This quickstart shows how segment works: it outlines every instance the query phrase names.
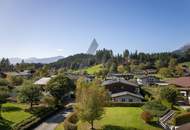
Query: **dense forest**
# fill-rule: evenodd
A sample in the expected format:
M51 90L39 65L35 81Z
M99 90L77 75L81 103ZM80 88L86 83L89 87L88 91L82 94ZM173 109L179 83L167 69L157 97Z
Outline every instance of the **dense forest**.
M168 52L158 53L154 53L150 54L150 53L137 52L131 53L127 50L126 50L121 54L114 55L112 50L102 49L104 50L98 50L95 55L82 54L78 54L65 58L49 65L52 67L59 68L76 69L82 68L88 66L90 66L98 64L115 64L119 65L121 64L125 65L129 64L140 65L144 64L145 68L153 68L168 67L171 60L176 60L177 63L181 63L183 62L190 61L190 49L184 52L176 53Z
M34 64L24 63L24 60L22 63L14 65L10 64L9 60L4 58L0 61L0 71L22 71L28 69L32 70L36 70L38 72L36 72L38 76L45 76L50 75L46 72L48 71L52 73L56 73L58 69L64 69L65 71L70 70L76 70L95 65L99 64L103 64L106 72L117 72L119 66L121 71L123 66L125 71L130 72L137 71L135 70L152 69L157 69L158 71L162 68L166 69L167 68L174 69L180 72L181 71L179 67L176 68L177 64L185 62L190 61L190 49L187 50L183 52L172 52L152 53L148 53L138 52L136 51L132 53L130 53L128 49L124 50L122 54L114 54L112 50L104 49L101 50L98 50L95 55L83 54L78 54L66 57L53 63L44 65L40 64Z

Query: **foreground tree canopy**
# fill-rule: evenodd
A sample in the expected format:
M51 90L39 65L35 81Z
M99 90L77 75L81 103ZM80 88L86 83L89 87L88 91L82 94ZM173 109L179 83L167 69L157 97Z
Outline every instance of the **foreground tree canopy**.
M35 85L34 85L32 81L25 81L19 90L18 97L21 102L31 103L30 104L30 109L32 109L34 103L38 102L40 100L41 94L41 88L39 86Z
M69 93L75 89L75 86L72 80L71 80L67 77L62 74L59 75L51 79L48 84L46 88L46 89L55 99L57 103L57 105L61 104L64 100L64 98L68 96Z
M103 87L102 87L98 81L95 81L91 83L86 82L82 79L79 79L78 84L77 82L77 86L76 99L77 105L76 109L78 113L79 119L83 121L87 121L90 125L91 123L91 129L94 129L94 120L98 120L102 118L102 116L104 113L104 106L108 98L107 93Z

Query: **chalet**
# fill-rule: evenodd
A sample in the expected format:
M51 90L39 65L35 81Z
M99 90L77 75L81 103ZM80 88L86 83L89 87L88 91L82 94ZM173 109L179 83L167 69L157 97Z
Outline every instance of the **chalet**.
M154 76L139 76L141 77L137 78L137 83L140 85L153 85L159 82L160 81L159 78L158 78Z
M118 79L116 78L122 79L120 78L127 80L133 79L134 77L134 75L129 73L125 74L113 73L111 73L107 75L106 79L109 79L107 80L112 79Z
M190 77L182 77L178 78L168 81L169 84L174 85L175 85L175 86L179 91L182 96L186 97L186 100L189 105L190 101Z
M142 102L143 98L144 100L143 96L140 93L140 88L135 84L123 79L115 79L113 80L107 80L102 83L103 87L104 85L105 87L110 93L111 98L113 102Z

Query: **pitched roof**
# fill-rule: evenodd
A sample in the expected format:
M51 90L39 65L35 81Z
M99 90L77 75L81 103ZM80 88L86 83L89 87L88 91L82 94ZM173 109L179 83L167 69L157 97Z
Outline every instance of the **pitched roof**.
M126 91L125 92L121 92L112 94L111 95L112 98L117 97L124 96L125 95L129 95L139 98L144 99L143 96L139 95L140 94L136 94Z
M121 83L133 86L138 87L138 85L134 83L132 83L124 79L114 79L112 80L106 80L101 84L104 86L111 85L109 84Z
M34 84L39 85L47 85L47 83L52 79L49 77L44 77L40 79L35 82Z
M168 83L175 85L179 87L190 88L190 77L179 77L181 78L176 78L172 80L168 81Z

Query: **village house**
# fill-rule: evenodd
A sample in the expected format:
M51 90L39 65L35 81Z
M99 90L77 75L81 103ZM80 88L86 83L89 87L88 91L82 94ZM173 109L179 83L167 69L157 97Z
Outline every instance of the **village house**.
M140 85L153 85L159 82L160 82L159 78L158 78L154 76L141 76L137 78L137 83Z
M140 94L140 90L139 86L126 80L122 79L115 79L111 80L107 80L102 83L103 86L105 86L105 88L109 91L111 98L113 102L142 102L143 98L144 99L142 95Z
M127 80L133 79L134 77L134 75L129 73L125 74L113 73L109 73L111 74L108 74L106 78L107 80L111 79L115 79L119 78L122 79L120 78Z
M174 85L175 85L175 87L179 90L180 94L186 98L185 102L189 104L190 104L190 77L179 77L181 78L176 78L169 81L168 82L169 84Z
M28 78L32 77L33 72L29 70L23 70L25 71L18 72L14 71L16 72L7 72L5 73L7 77L8 76L19 76L24 78Z

